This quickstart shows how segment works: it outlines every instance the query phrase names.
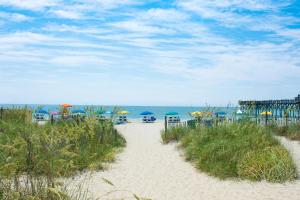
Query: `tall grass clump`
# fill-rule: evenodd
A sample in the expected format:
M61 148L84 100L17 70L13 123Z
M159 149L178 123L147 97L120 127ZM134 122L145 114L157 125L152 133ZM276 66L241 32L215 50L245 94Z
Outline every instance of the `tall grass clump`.
M57 179L63 177L71 177L84 170L98 170L103 168L103 164L113 160L116 152L125 145L125 139L115 130L111 121L99 121L92 117L80 121L76 120L72 120L56 122L52 124L48 123L42 126L32 122L31 115L31 111L24 109L13 109L11 110L6 110L4 116L0 122L0 199L48 199L52 200L61 199L71 199L64 191L64 186Z
M164 144L166 144L173 141L177 142L180 141L183 136L189 131L188 127L182 126L177 126L170 129L167 129L167 131L162 131L161 133L161 137Z
M202 126L195 129L181 128L172 129L162 134L162 138L165 143L170 142L174 131L175 135L180 135L179 140L180 145L184 150L186 159L195 163L196 167L210 175L218 177L222 179L231 178L235 178L246 179L256 181L266 180L270 182L281 182L290 181L296 178L297 174L295 165L288 151L276 140L268 129L250 122L239 122L241 123L224 124L217 126L208 127ZM178 133L179 129L183 132Z
M273 125L270 127L272 131L276 134L280 136L283 136L288 138L292 140L296 140L300 141L300 123L296 123L294 124L290 124L286 126L283 126Z

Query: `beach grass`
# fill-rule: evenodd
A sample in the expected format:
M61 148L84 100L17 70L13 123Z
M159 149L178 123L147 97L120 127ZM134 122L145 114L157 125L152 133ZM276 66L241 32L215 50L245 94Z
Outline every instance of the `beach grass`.
M240 122L238 123L227 123L210 127L200 126L196 128L178 127L173 128L161 133L163 143L168 143L172 141L179 141L179 145L184 150L186 159L193 162L197 168L213 176L223 179L234 178L245 179L253 181L258 181L265 180L271 182L282 182L294 180L297 176L296 167L289 153L274 137L269 129L250 122Z
M108 120L102 121L98 121L95 117L91 116L84 120L75 120L61 121L53 123L47 123L42 126L32 122L32 111L26 109L14 109L6 110L0 121L0 195L4 199L54 199L70 199L69 195L64 192L63 187L56 179L66 177L71 177L81 172L88 170L96 170L103 169L105 163L113 161L117 152L125 146L126 142L124 138L114 129L112 122Z
M270 126L271 130L276 134L280 136L283 136L288 138L292 140L296 140L300 141L300 123L298 122L299 123L290 124L287 126L282 126L274 125Z

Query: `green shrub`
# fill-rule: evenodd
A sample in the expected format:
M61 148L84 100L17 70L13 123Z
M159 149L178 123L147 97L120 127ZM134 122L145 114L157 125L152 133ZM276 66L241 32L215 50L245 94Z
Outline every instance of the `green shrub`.
M181 128L184 132L178 133L181 129L171 129L170 132L176 130L174 134L168 132L168 135L179 135L180 146L184 149L186 159L194 162L197 167L210 175L218 177L222 179L229 178L236 178L255 180L265 180L275 182L280 182L292 180L296 177L296 168L289 154L273 136L269 130L264 127L248 122L241 122L243 123L223 124L219 126L207 127L199 127L195 129L188 129L188 130ZM169 138L165 143L173 140L177 137L167 137ZM166 133L162 133L162 138L164 139ZM250 175L253 171L254 175L250 177ZM269 152L264 152L267 148ZM263 156L268 157L263 160Z
M176 126L171 128L166 131L162 131L161 134L162 140L164 144L168 143L172 141L179 141L184 134L188 132L188 128L187 128L183 126Z
M300 123L296 123L298 124L291 124L287 126L279 126L275 125L271 126L271 130L276 134L280 136L283 136L288 138L292 140L296 140L300 141Z
M16 108L18 107L11 109L6 109L0 110L1 118L0 120L3 121L7 122L22 123L31 123L32 119L32 110L26 107L24 108Z
M284 148L280 146L274 147L268 147L264 149L258 149L248 153L242 158L238 164L238 172L239 176L247 179L254 180L266 180L272 182L280 182L289 181L293 180L296 176L296 170L292 160L288 152Z
M11 197L5 199L29 199L32 197L42 199L60 199L54 197L58 195L62 196L57 189L60 187L55 178L72 176L81 171L86 170L96 170L104 168L102 164L113 160L117 151L121 148L125 146L125 139L114 129L112 121L98 121L93 116L87 119L79 122L73 121L64 121L52 124L48 123L42 126L31 122L28 118L27 110L22 111L18 109L15 115L14 110L6 111L7 115L4 116L4 120L0 120L0 190L3 194ZM25 113L23 117L11 117L21 113ZM28 184L21 184L24 177ZM18 195L21 197L14 197Z

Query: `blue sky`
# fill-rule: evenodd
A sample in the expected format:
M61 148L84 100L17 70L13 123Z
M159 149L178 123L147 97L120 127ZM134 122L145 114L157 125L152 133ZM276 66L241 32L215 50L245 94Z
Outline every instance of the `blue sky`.
M237 104L238 99L261 99L294 98L300 91L300 0L163 0L152 0L147 1L133 0L0 0L0 103L22 103L55 104L65 102L77 104L136 105L218 105Z

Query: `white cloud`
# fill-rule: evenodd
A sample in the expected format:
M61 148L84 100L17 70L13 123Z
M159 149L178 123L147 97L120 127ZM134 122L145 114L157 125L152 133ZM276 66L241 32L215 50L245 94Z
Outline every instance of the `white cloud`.
M175 9L168 9L154 8L152 9L147 10L149 11L139 13L136 17L145 20L150 20L154 22L156 21L161 22L180 22L188 19L189 17L189 15L185 13Z
M0 19L1 19L5 20L2 22L7 22L11 21L16 22L21 22L28 21L32 20L32 18L28 16L22 14L16 13L10 13L4 12L0 12Z
M97 9L105 9L105 10L109 9L113 9L119 7L119 6L134 5L142 4L143 2L136 0L124 0L120 1L116 0L76 0L76 2L88 4L92 5Z
M89 27L85 27L83 30L81 27L72 25L60 24L48 24L43 27L43 31L44 30L48 32L52 32L56 33L63 32L68 32L81 34L88 35L93 35L106 34L111 33L111 30L109 30L106 28L93 26Z
M276 18L276 14L269 14L274 13L291 3L291 1L286 1L284 2L280 1L276 2L269 0L262 1L258 0L226 0L222 1L212 0L178 0L177 3L178 6L186 10L191 11L199 15L204 18L212 19L220 22L226 26L239 26L245 28L249 26L254 26L258 23L264 22L268 23L270 18L275 22L282 21L281 17ZM263 11L267 14L256 15L258 16L253 15L243 12L238 12L242 9L252 11Z
M287 26L298 24L300 23L300 19L294 16L290 16L284 12L280 10L290 5L294 1L277 1L267 0L263 1L257 0L226 0L222 1L210 0L178 0L177 5L185 10L195 13L203 18L211 19L221 23L221 25L231 27L237 27L245 29L243 30L261 31L265 31L272 32L276 35L277 39L284 38L292 38L299 41L298 30L300 29L294 28L296 29L287 28ZM259 14L251 14L252 11L263 11ZM248 11L247 13L241 11L242 8ZM270 38L274 39L275 37L271 35Z
M35 10L39 10L44 9L44 8L54 6L59 4L60 0L0 0L0 5L7 6L11 6L23 9Z
M242 9L250 10L254 11L269 10L276 10L279 8L289 5L292 1L288 0L286 1L282 1L262 0L221 0L223 1L215 0L177 0L177 5L182 6L190 9L194 7L216 8L220 9L221 12L223 10L221 9L231 8L231 10Z
M211 88L220 86L224 87L228 87L233 85L238 87L241 83L245 83L259 85L273 85L279 83L283 85L287 84L296 77L300 77L300 69L296 58L300 56L300 52L291 52L290 49L295 47L291 44L286 44L284 45L268 43L263 44L259 43L252 43L242 46L234 44L223 48L221 44L216 46L210 45L203 45L199 47L195 46L190 46L189 49L183 49L179 47L173 50L163 51L158 51L148 57L154 58L148 62L148 66L162 73L168 74L173 76L186 78L201 87L207 87ZM209 49L210 49L209 53L205 53Z
M300 41L300 29L294 29L280 28L282 29L278 29L277 32L278 35L283 36L294 39Z
M110 25L113 27L120 29L126 30L131 32L135 32L147 34L171 34L175 33L175 31L169 28L162 27L150 25L148 25L145 23L140 21L132 20L128 20L130 21L126 21L111 23Z
M137 5L143 3L136 0L124 0L120 1L112 0L76 0L72 1L56 0L0 0L0 6L6 6L35 11L42 11L46 9L50 12L46 13L53 13L58 17L70 19L81 19L86 16L87 13L90 12L98 13L103 11L107 11L113 9L123 6L130 5Z
M17 29L9 33L1 34L0 41L0 72L1 85L8 85L13 82L26 82L30 87L38 82L53 92L55 88L51 87L50 83L56 85L50 80L56 80L60 83L70 79L79 89L85 87L90 93L101 88L108 97L113 93L122 92L119 87L120 82L111 80L124 80L124 87L129 88L133 96L147 89L162 97L165 89L171 90L176 93L179 87L187 96L177 101L190 103L191 94L207 95L208 100L218 99L217 91L224 95L226 88L234 89L255 86L258 93L269 87L274 87L279 84L286 86L294 82L299 83L300 72L299 67L299 29L291 29L286 26L297 22L297 18L279 15L276 10L281 6L271 4L267 1L198 1L194 0L184 1L179 1L171 8L140 8L130 6L145 2L137 1L108 1L77 0L70 3L62 3L50 5L43 0L43 5L26 6L31 9L42 11L35 14L45 20L44 24L33 24L23 29ZM234 32L237 27L245 31L251 30L258 31L269 31L273 33L265 36L265 40L258 39L254 41L244 40L240 43L240 38L234 38ZM239 11L245 9L250 13L254 11L266 11L267 14L260 19L248 14L242 15ZM2 14L1 18L14 18L19 21L26 20L26 17ZM229 38L228 32L221 32L221 25L231 26L232 34ZM220 23L209 23L198 18L213 19ZM232 92L234 99L246 94L242 90L240 94ZM44 82L38 78L42 73L46 77ZM148 82L156 84L147 87ZM168 98L164 96L163 100L167 102ZM223 96L224 101L230 97Z
M55 41L64 41L61 39L55 38L47 35L30 32L17 32L15 33L3 35L0 38L0 44L3 46L8 45L6 46L11 46L12 48L18 46L26 45L39 44L48 44Z
M52 13L61 18L74 19L82 19L83 17L81 13L79 12L72 11L68 10L53 10Z
M104 63L105 65L105 61L102 60L101 57L98 56L79 54L75 52L73 54L69 55L68 54L70 53L63 55L58 55L56 56L52 59L49 62L57 66L74 67L80 67L95 66L95 65L99 66L103 66Z
M0 44L6 51L0 58L4 62L10 61L17 62L14 58L18 57L22 63L25 60L32 64L37 63L53 66L73 67L90 66L109 66L114 68L131 67L134 69L139 66L143 66L143 70L151 70L159 73L187 79L195 82L199 82L201 86L213 87L219 84L224 86L239 82L262 83L262 84L269 83L284 82L290 77L300 76L300 70L297 66L297 57L299 57L299 50L291 51L295 46L291 43L284 44L260 43L251 43L244 45L239 45L225 40L215 41L213 37L206 37L206 43L197 43L198 38L185 39L173 38L171 43L168 39L150 38L140 35L136 38L123 35L123 39L118 39L123 42L115 42L111 44L92 44L96 41L91 42L81 39L52 37L34 33L26 32L9 35L0 39ZM114 35L107 35L98 42L102 41L116 40ZM129 50L121 45L126 42L134 47L133 51L127 51ZM106 52L109 48L112 52ZM73 46L72 50L68 48ZM47 44L46 46L39 46Z

